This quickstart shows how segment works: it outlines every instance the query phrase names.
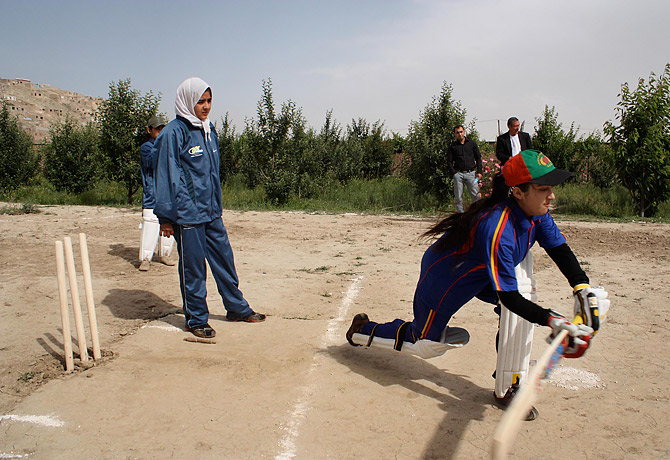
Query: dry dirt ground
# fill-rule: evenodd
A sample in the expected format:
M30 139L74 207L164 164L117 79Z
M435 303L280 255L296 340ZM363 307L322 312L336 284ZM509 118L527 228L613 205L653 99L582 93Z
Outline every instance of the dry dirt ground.
M472 337L468 346L428 361L401 353L350 347L343 337L353 315L364 310L375 320L411 319L411 301L425 244L417 238L433 220L402 216L331 215L281 212L225 212L224 217L235 253L242 289L255 310L269 314L266 322L258 324L228 323L214 283L208 279L211 323L218 332L217 344L186 343L176 268L153 263L150 272L138 272L139 208L41 207L42 213L0 217L0 458L65 459L488 459L492 433L503 413L491 404L494 381L496 318L490 306L474 300L458 313L451 324L469 329ZM594 283L606 286L613 304L607 322L583 359L563 361L537 403L541 418L523 424L514 447L515 459L670 459L669 347L670 287L670 224L558 222ZM91 367L66 374L63 369L63 344L55 267L54 242L68 235L74 239L82 303L84 299L77 235L87 234L103 359ZM534 249L540 303L569 314L573 306L569 287L540 248ZM543 350L547 328L535 328L534 358Z

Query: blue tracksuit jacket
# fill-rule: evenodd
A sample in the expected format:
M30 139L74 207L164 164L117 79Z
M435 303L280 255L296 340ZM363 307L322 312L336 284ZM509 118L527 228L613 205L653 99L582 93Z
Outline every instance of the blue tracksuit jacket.
M153 209L155 205L154 186L154 172L156 161L156 153L153 148L155 140L151 139L140 146L140 160L143 190L143 194L142 209Z
M161 223L169 222L181 225L194 225L209 222L222 215L221 190L219 167L218 139L212 127L209 141L205 140L204 132L199 128L194 127L186 120L178 116L162 129L153 147L158 155L155 173L155 185L156 203L154 211Z

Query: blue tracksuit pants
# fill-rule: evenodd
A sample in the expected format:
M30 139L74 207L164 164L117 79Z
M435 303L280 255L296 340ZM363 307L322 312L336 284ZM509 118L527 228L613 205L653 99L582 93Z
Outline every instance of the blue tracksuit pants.
M225 308L230 315L237 317L244 317L249 315L253 312L242 293L238 287L239 283L234 263L234 258L226 230L220 217L210 222L197 225L173 225L175 238L179 255L179 266L180 286L187 328L196 328L208 324L209 312L206 300L207 293L206 284L207 271L206 260L209 265Z

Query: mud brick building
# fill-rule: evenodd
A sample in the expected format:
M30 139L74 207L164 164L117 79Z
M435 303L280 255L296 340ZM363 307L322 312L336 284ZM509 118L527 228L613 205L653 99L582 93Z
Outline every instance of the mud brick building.
M16 115L19 125L32 136L34 143L43 143L48 139L49 129L53 124L63 121L67 115L76 123L83 125L94 120L99 105L103 99L84 95L69 91L62 90L56 87L46 84L33 83L29 80L23 79L0 79L0 104L5 103L11 115Z

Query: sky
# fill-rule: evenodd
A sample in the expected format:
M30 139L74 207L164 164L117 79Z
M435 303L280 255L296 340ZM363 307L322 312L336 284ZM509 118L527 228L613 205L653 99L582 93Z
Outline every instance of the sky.
M511 115L525 122L525 131L532 132L545 106L554 107L565 130L573 123L581 136L601 130L604 122L615 119L619 90L626 81L634 88L639 79L662 73L670 58L670 2L663 0L337 0L144 1L0 0L0 78L23 78L91 96L106 97L111 84L130 77L132 87L143 93L161 93L161 111L173 118L176 88L187 77L199 76L211 86L213 94L212 121L219 121L227 113L240 133L247 119L255 118L264 80L271 80L276 108L291 99L301 109L309 125L319 131L328 110L343 128L354 119L383 122L387 132L405 134L446 82L453 86L453 97L467 110L467 122L474 120L481 139L493 140Z

